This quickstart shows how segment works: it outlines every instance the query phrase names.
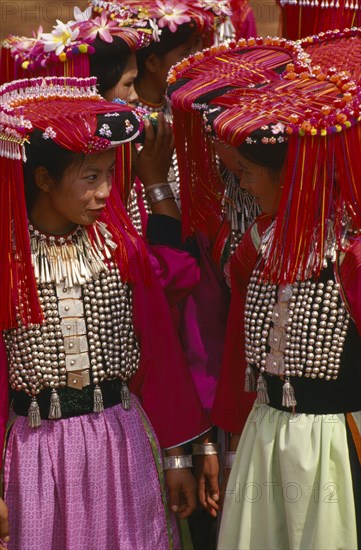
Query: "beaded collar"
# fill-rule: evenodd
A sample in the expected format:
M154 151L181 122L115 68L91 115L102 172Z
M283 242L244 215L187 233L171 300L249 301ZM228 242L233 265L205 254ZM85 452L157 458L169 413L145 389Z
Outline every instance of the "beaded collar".
M341 238L337 239L335 233L335 226L333 218L328 219L325 232L325 238L323 244L323 254L321 259L323 268L327 266L328 260L334 263L336 260L337 251L347 249L352 223L348 216L345 214L343 220L343 224ZM307 268L303 273L299 270L296 280L306 280L312 278L318 271L319 259L319 253L317 249L316 244L320 231L320 226L314 229L308 256ZM259 248L259 258L257 267L267 261L271 253L274 237L276 219L274 219L270 226L266 230L262 236ZM262 272L260 276L262 279Z

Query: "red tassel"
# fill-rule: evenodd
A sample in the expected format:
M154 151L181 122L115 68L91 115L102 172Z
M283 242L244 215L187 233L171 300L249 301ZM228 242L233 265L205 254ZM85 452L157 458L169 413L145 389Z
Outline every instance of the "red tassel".
M204 129L201 117L199 113L180 112L174 108L173 113L173 124L180 179L183 236L187 237L196 230L200 230L204 232L213 240L219 227L222 218L221 205L221 198L223 194L224 185L215 166L213 146ZM188 153L191 148L194 152L194 158ZM193 147L196 142L198 147Z
M30 248L30 241L27 226L27 215L25 199L22 166L22 160L11 160L0 157L0 171L3 175L0 194L1 214L0 219L0 233L2 240L0 250L0 294L2 298L2 306L0 310L0 330L17 326L18 320L16 314L18 308L18 315L22 323L26 326L30 323L41 323L43 319L41 307L38 299L37 288L31 261Z

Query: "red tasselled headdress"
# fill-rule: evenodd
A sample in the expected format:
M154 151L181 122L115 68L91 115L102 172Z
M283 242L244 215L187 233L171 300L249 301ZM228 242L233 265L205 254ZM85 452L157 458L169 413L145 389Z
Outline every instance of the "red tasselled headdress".
M1 240L0 255L0 293L2 297L2 305L0 313L0 329L14 327L20 322L25 324L42 322L42 316L31 259L24 186L23 165L26 161L25 142L31 148L33 130L41 131L44 139L44 155L47 142L51 140L62 148L75 152L87 154L96 153L137 139L142 130L142 123L136 112L128 107L107 102L96 93L94 77L87 79L48 77L15 81L0 87L0 170L2 177L0 196L0 236ZM102 217L117 246L113 254L123 279L132 281L139 277L148 278L148 261L145 246L132 226L117 192L117 185L113 185L112 193ZM88 231L90 239L94 238L91 226Z
M202 114L209 106L210 101L226 91L236 89L240 86L251 87L262 85L268 82L281 79L280 69L292 61L300 72L307 68L308 58L301 48L294 43L279 38L269 39L258 38L246 40L242 39L229 45L214 46L184 60L170 71L168 79L169 84L168 93L172 106L174 121L174 133L180 174L183 230L186 236L197 230L203 230L213 239L217 232L222 215L221 202L223 196L224 184L220 177L216 164L212 139L204 124Z
M91 6L82 12L79 8L74 7L74 19L67 22L57 21L50 33L44 33L42 27L31 37L23 37L11 35L4 40L0 52L0 84L18 79L51 76L87 78L91 76L90 71L90 58L95 52L94 45L96 38L111 45L115 38L122 40L131 51L135 51L150 44L153 39L153 34L151 30L143 27L134 25L126 14L121 15L107 12L103 9L101 14L94 14ZM118 164L120 172L118 184L121 197L123 201L127 199L131 185L131 144L117 150Z
M171 77L170 95L176 123L174 131L185 132L188 158L181 165L186 176L197 174L196 180L188 179L192 186L198 185L201 172L205 165L203 143L208 141L207 134L235 147L245 143L250 146L259 140L269 147L286 140L288 144L282 195L272 232L263 252L264 261L263 276L273 282L284 283L306 278L321 270L331 232L341 249L347 225L345 219L355 228L361 229L361 165L359 161L361 146L361 88L346 74L331 68L324 73L320 67L313 69L296 61L287 64L286 70L278 77L266 76L256 62L247 63L248 43L241 54L239 44L214 55L211 50L205 57L191 60L176 67ZM238 69L231 74L222 70L222 63L226 67L233 53L238 53ZM197 148L190 146L189 129L199 132L192 137ZM264 48L260 48L260 58L264 53Z

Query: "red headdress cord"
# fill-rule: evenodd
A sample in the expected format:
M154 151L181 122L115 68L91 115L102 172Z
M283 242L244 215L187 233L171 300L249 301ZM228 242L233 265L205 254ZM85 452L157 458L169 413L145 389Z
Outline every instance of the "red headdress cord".
M283 183L284 187L269 248L266 251L262 277L277 283L292 283L297 279L305 280L312 273L317 274L321 271L330 219L339 247L343 247L344 215L346 210L352 221L352 227L361 229L361 194L359 184L361 173L361 167L356 161L361 142L360 124L350 129L327 137L315 136L308 139L297 136L290 137ZM287 158L293 158L293 163L287 162ZM313 173L313 179L304 176Z
M174 108L173 112L175 132L175 145L177 154L180 179L183 184L181 188L182 218L183 236L187 237L196 230L203 231L213 239L217 231L222 218L221 201L224 186L216 167L215 160L214 147L203 126L201 115L197 113L181 112ZM189 148L193 148L193 155L197 158L195 163L188 154ZM192 136L197 136L197 145L193 141Z
M17 312L21 317L26 325L30 322L41 323L43 319L37 293L34 272L31 262L30 243L26 222L27 214L25 199L22 163L16 160L10 161L0 155L0 169L2 176L0 195L0 203L2 207L2 212L0 218L0 232L2 240L0 251L0 294L2 298L2 305L0 309L0 330L17 326ZM16 305L20 310L16 312ZM31 311L31 320L29 315Z

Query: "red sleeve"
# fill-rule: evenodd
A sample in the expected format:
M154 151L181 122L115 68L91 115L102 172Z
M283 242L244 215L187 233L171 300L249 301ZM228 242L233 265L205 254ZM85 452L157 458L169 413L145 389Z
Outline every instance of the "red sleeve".
M255 392L244 392L245 375L246 363L244 355L244 298L239 289L235 281L236 276L233 265L231 268L231 286L232 290L231 299L231 303L227 326L227 333L221 371L212 412L212 422L226 431L240 433L242 430L255 399Z
M256 397L256 393L244 391L246 363L245 357L244 328L244 314L247 286L257 258L260 236L270 224L271 218L265 215L261 215L253 226L247 231L232 258L230 264L231 286L231 303L227 326L227 333L221 371L211 417L212 422L226 431L240 433L243 428Z
M351 316L355 323L359 333L361 335L361 241L356 241L347 251L341 264L339 270L339 274L344 301Z
M131 381L130 388L141 400L142 405L152 424L162 447L166 448L189 441L210 428L210 423L202 407L175 331L168 303L158 281L153 273L152 285L149 287L140 282L135 283L133 290L133 316L134 326L140 346L141 354L140 366L138 371Z
M6 353L2 335L0 333L0 468L1 470L2 457L3 453L4 441L5 434L9 411L8 378L8 373Z

